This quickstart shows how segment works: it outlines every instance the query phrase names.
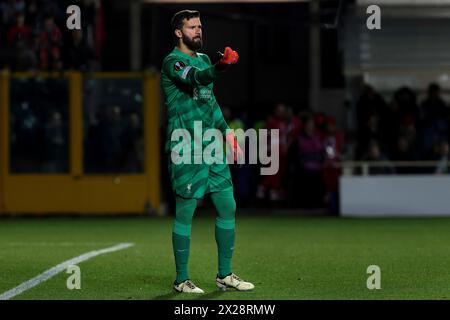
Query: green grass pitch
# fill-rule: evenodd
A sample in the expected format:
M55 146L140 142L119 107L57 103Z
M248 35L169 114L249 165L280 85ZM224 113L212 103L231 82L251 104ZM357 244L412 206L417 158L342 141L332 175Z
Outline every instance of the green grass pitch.
M171 219L161 218L8 218L0 219L0 294L62 262L90 251L108 247L121 242L134 242L134 247L95 257L79 264L81 271L81 290L67 290L66 281L70 275L64 272L15 297L14 299L388 299L448 299L450 295L450 219L362 219L271 217L237 217L237 236L233 263L234 271L240 276L254 283L257 287L252 292L218 291L215 286L217 259L213 218L197 216L194 220L192 231L190 267L191 278L207 293L200 295L174 294L171 289L175 274L171 243ZM381 290L368 290L365 284L370 275L366 273L368 265L378 265L381 269Z

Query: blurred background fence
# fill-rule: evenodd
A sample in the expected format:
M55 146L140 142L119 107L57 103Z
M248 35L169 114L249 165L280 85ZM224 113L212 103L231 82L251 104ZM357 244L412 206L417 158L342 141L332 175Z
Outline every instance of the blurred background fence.
M160 206L159 127L159 75L154 73L97 73L83 74L74 71L65 73L13 73L3 72L1 76L1 140L0 156L2 167L1 182L2 190L1 194L2 212L35 212L39 213L76 212L123 213L151 211Z

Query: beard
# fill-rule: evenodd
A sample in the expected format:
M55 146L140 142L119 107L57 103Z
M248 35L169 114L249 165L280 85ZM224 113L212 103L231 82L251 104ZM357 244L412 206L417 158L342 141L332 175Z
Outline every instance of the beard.
M201 36L196 37L192 39L191 39L183 33L182 34L182 38L183 42L190 50L195 51L199 50L201 49L203 44Z

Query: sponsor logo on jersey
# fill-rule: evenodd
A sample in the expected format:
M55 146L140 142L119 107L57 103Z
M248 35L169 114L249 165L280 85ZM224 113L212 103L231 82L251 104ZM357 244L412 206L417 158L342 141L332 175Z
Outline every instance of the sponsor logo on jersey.
M176 63L175 61L174 68L177 72L178 71L182 70L185 66L185 64L181 61L177 61Z
M201 88L195 87L193 90L193 99L196 100L207 100L211 99L212 94L212 90L208 88Z

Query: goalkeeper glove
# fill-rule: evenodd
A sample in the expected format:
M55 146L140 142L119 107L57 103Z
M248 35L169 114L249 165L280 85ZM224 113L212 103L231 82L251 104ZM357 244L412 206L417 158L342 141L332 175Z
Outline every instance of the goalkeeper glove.
M241 164L241 161L243 164L243 156L244 158L243 152L239 145L237 141L237 139L233 132L230 132L230 133L226 135L226 140L229 145L231 148L233 156L233 162Z
M216 63L215 67L220 71L226 70L230 65L235 64L238 62L239 56L237 52L233 50L229 47L226 47L224 52L223 54L219 52L220 56L221 54L221 59Z

